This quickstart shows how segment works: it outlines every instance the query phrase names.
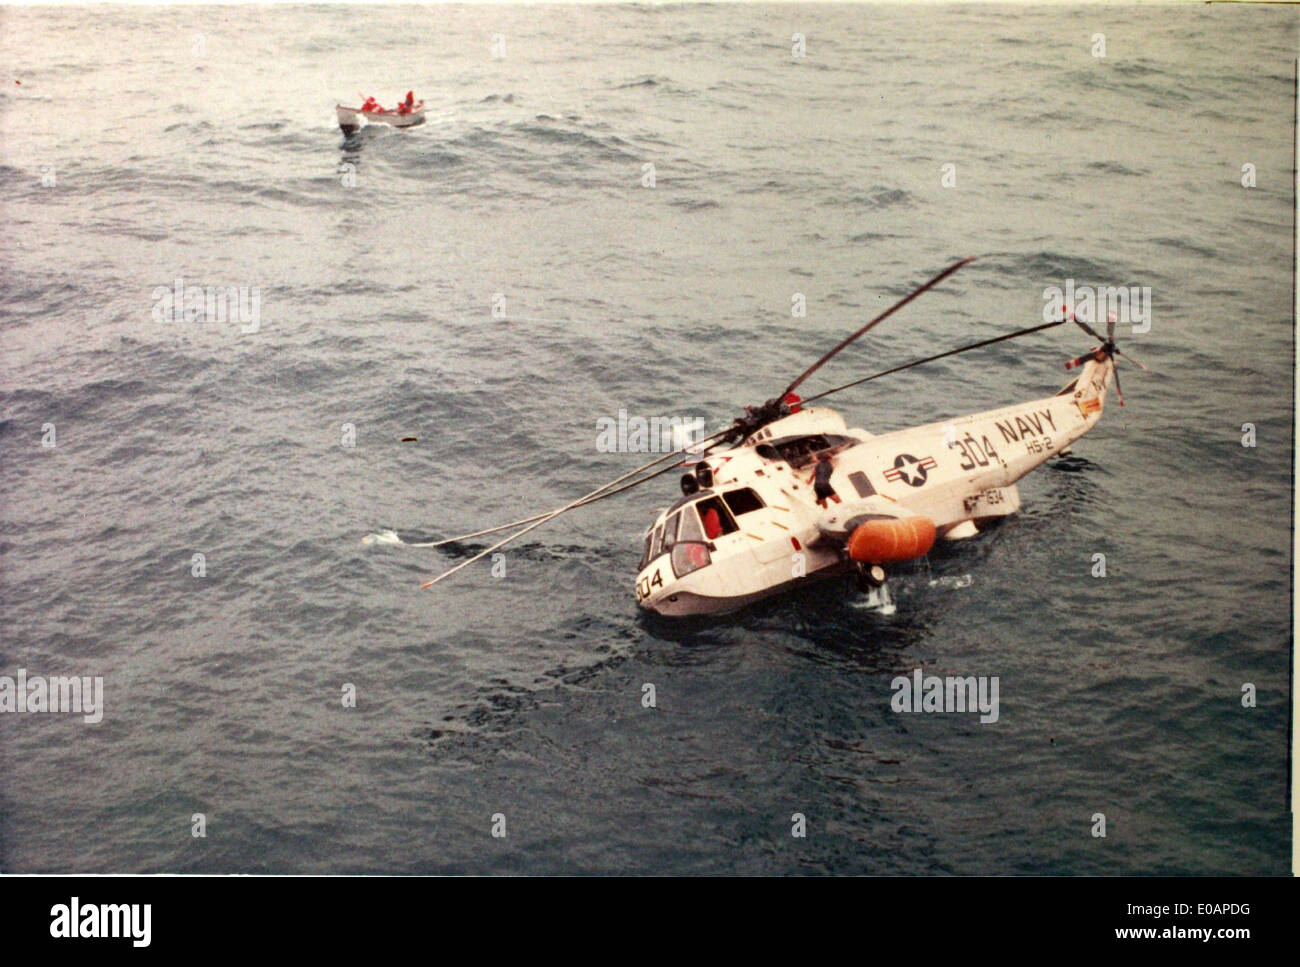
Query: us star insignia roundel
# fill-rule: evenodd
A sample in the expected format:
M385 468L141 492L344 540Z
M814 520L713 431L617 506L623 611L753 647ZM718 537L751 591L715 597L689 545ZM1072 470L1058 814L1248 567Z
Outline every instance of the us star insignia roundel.
M892 468L887 468L884 472L885 479L891 482L900 480L914 487L920 487L926 482L928 471L937 468L937 463L932 457L926 456L919 459L910 454L904 453L896 457Z

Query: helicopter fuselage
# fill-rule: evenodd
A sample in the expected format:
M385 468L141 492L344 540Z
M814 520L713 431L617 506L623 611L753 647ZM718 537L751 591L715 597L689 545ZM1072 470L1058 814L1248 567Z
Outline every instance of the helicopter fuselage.
M861 428L848 428L839 412L808 406L763 426L731 449L712 452L695 464L693 490L661 512L647 532L634 590L639 605L667 616L729 612L804 582L837 575L871 563L874 552L858 541L850 554L850 538L865 522L925 518L941 540L974 537L981 523L1016 512L1021 504L1015 482L1087 433L1100 419L1114 370L1110 354L1100 351L1081 368L1078 377L1055 396L876 436ZM829 458L831 495L818 501L814 478L818 461Z

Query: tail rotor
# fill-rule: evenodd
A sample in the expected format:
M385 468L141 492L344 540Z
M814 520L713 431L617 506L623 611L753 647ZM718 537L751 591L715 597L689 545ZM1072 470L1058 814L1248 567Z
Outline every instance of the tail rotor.
M1118 358L1122 357L1137 366L1145 372L1150 372L1149 368L1136 358L1119 350L1115 341L1114 335L1117 318L1114 312L1108 313L1107 334L1104 338L1089 325L1078 318L1075 313L1070 312L1067 317L1073 321L1084 331L1098 341L1099 345L1082 355L1071 360L1064 365L1067 370L1083 365L1087 361L1095 359L1099 361L1109 356L1114 362L1114 375L1116 392L1119 405L1124 405L1118 370Z

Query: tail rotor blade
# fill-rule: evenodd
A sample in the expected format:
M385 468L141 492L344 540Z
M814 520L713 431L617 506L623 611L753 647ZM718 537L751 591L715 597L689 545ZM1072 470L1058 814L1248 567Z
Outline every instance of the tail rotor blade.
M1094 359L1097 350L1093 349L1087 353L1068 361L1065 365L1065 369L1068 370L1082 365L1090 360Z
M1116 350L1115 354L1122 357L1136 365L1145 372L1150 372L1150 369L1144 364L1129 354Z
M1086 323L1080 320L1072 312L1071 316L1072 320L1093 338L1104 344L1108 341Z

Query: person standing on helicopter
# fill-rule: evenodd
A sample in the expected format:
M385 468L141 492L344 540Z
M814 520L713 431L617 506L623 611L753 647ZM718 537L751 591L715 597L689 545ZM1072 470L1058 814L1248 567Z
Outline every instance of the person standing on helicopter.
M814 492L818 504L825 509L827 500L831 499L838 503L840 499L830 482L834 470L829 452L824 452L819 455L813 476Z

